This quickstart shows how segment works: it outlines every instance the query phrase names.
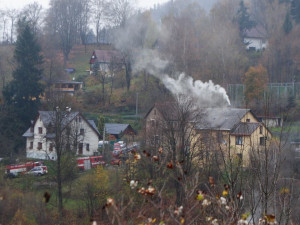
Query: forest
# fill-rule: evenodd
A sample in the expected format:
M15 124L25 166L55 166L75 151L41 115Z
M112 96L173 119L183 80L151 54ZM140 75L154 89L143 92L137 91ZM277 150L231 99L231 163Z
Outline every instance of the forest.
M133 0L50 0L49 8L44 9L37 1L20 9L0 9L0 224L66 224L153 224L270 225L281 224L292 225L300 223L300 177L299 152L294 146L299 143L300 91L300 0L223 0L208 2L197 0L173 0L146 10L137 9ZM136 131L135 141L139 143L139 147L123 154L120 162L116 165L110 163L113 145L106 144L98 150L106 161L105 165L83 172L78 171L75 153L78 144L75 139L75 151L65 141L73 138L70 129L64 133L63 120L68 114L61 109L66 109L81 112L87 119L95 121L101 138L107 140L103 123L129 123ZM58 157L57 161L45 160L49 173L43 176L22 175L15 178L5 176L5 166L33 160L26 158L26 141L22 136L37 118L38 111L57 111L50 127L55 134L55 147ZM198 128L207 126L214 114L206 116L206 109L216 108L216 117L221 117L229 107L245 109L255 122L250 126L257 128L258 135L265 134L258 145L252 144L248 146L241 140L233 143L229 134L220 130ZM55 84L59 81L79 82L84 86L73 95L62 95L55 92ZM118 53L101 69L90 62L96 49ZM283 126L270 127L257 119L262 118L281 118ZM160 111L161 119L148 121L149 115L157 115L156 110ZM241 127L239 132L250 133L246 128ZM261 47L252 47L258 40ZM230 132L237 131L235 126Z

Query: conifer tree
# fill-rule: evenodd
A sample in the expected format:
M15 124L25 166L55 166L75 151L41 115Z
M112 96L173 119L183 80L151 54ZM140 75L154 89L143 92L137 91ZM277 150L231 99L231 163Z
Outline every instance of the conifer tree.
M291 3L291 14L296 23L300 23L300 0L292 0Z
M240 34L243 35L245 31L250 29L255 26L255 22L254 21L250 19L250 15L249 15L247 7L245 5L243 0L240 3L240 7L237 14L237 21L239 26Z
M40 82L42 71L41 67L43 62L43 58L41 54L41 49L36 37L29 24L26 20L27 19L23 19L18 21L18 35L15 48L14 55L14 59L16 66L15 70L13 72L13 80L7 85L5 87L3 91L3 95L6 103L12 110L15 114L17 120L27 126L30 121L30 119L34 118L40 104L40 97L43 93L43 86Z

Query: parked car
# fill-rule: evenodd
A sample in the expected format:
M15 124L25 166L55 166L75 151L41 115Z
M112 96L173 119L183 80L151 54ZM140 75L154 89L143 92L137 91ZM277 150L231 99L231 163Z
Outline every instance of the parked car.
M112 151L112 156L114 157L118 157L121 153L122 155L122 150L121 149L117 149Z
M40 166L36 166L38 167L35 167L26 173L27 174L32 175L41 176L47 173L47 171L44 167Z
M18 177L18 174L17 173L9 172L10 173L6 173L4 177L10 179L12 179Z

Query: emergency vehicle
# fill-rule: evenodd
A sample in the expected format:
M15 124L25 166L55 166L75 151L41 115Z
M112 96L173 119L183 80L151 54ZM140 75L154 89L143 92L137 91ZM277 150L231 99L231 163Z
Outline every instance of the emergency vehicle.
M43 163L44 162L39 161L37 162L28 162L21 164L17 164L9 165L5 166L6 170L5 171L6 174L11 174L18 175L20 173L24 174L33 168L38 166L42 167L46 174L47 173L48 173L47 165L46 167Z
M83 157L77 158L77 166L80 171L89 170L87 169L95 168L99 165L104 165L105 163L104 159L103 161L103 156L92 156L88 157Z

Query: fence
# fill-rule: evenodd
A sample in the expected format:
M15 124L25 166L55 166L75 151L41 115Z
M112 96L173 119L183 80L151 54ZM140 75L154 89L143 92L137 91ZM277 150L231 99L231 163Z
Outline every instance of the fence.
M290 96L294 96L295 100L299 100L300 98L300 82L296 82L294 83L269 83L268 85L268 89L267 91L271 97L277 101L279 101L283 100L283 101L287 100ZM230 99L231 103L231 105L235 107L239 107L244 105L244 90L245 88L243 84L229 84L227 87L227 93Z

